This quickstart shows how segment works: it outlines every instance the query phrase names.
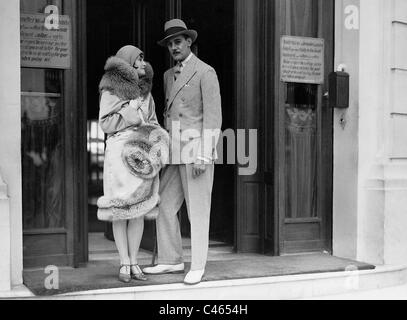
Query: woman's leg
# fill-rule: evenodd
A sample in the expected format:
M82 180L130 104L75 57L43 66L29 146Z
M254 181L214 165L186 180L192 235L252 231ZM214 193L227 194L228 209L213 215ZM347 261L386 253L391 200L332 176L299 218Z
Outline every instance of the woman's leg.
M117 248L119 253L120 259L120 264L123 265L130 265L129 251L127 235L127 221L114 221L113 224L113 232L116 245Z
M138 264L137 257L142 237L144 228L144 218L142 217L143 218L129 220L129 223L127 232L128 242L129 248L130 262L133 266Z

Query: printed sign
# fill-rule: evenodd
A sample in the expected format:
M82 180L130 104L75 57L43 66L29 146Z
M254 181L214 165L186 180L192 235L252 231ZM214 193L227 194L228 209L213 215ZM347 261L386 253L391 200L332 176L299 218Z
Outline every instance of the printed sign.
M281 81L286 82L320 84L324 82L324 39L301 37L283 36L281 40Z
M43 14L21 14L20 22L21 28L21 67L44 68L71 69L71 25L69 16L60 15L57 29L53 28L51 29L47 28L46 23L49 15Z

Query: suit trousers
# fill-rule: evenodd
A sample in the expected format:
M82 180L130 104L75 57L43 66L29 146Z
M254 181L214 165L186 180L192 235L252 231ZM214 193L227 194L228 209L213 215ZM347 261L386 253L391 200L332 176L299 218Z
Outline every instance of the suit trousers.
M206 171L200 176L194 179L192 176L192 171L193 165L188 164L182 165L170 165L163 169L160 181L160 196L161 200L159 206L160 212L156 221L157 233L158 255L158 263L171 265L182 263L183 259L182 240L180 230L180 226L177 214L181 207L185 198L191 229L191 270L200 270L205 268L208 253L211 200L214 172L214 164L208 165Z

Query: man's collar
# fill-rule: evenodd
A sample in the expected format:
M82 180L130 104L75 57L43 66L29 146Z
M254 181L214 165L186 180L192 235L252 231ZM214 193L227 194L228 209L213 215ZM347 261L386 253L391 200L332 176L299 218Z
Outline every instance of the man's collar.
M181 62L182 66L185 66L192 57L193 55L192 51L187 58Z

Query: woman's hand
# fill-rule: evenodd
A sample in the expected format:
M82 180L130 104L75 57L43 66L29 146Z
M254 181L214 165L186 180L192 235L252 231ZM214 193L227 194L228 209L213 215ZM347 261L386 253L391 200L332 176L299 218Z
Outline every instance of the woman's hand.
M132 100L130 101L129 106L137 111L142 124L146 124L145 118L146 118L142 110L143 103L143 99L142 98L138 98L134 100Z
M139 110L141 108L142 104L142 99L140 98L136 98L138 99L131 100L129 104L129 106L137 110Z

